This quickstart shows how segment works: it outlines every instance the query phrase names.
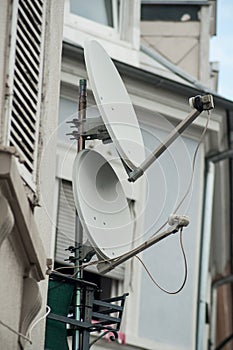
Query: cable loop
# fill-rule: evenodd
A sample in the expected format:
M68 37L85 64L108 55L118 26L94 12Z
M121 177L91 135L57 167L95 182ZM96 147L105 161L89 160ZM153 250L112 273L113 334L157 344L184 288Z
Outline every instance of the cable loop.
M159 289L167 294L168 294L172 295L177 294L183 289L185 285L187 280L188 272L187 260L183 244L182 236L183 230L183 228L180 228L180 245L182 253L184 260L184 268L185 272L184 275L184 279L180 287L175 291L169 291L164 288L160 286L153 276L149 270L146 265L139 256L135 256L140 262L144 268L148 275L152 281Z

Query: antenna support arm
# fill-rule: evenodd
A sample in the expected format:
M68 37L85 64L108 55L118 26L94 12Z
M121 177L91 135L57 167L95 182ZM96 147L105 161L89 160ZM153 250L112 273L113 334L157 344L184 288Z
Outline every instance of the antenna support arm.
M198 95L189 99L189 103L194 110L183 120L177 125L168 136L166 140L157 147L145 160L141 165L129 173L128 182L134 182L143 175L143 174L158 157L163 154L166 149L176 140L179 135L183 133L186 128L205 110L209 111L214 108L213 97L209 94L202 96Z
M106 260L105 262L101 262L97 264L97 267L100 273L106 273L110 271L119 265L141 252L155 244L169 236L169 235L174 234L180 230L182 228L188 226L189 222L189 220L187 216L185 216L171 215L168 221L168 222L171 226L166 230L160 233L153 236L143 243L137 247L128 252L129 253L124 254L118 258L110 260Z

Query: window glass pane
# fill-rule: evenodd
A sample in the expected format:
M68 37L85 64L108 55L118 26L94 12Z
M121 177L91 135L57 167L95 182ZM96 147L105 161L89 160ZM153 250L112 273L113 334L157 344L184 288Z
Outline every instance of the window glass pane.
M68 142L70 143L70 138L65 134L72 132L71 127L70 129L70 124L67 124L67 121L73 120L72 116L78 111L78 103L62 97L60 98L59 111L59 118L58 133L58 137L59 141Z
M144 21L181 21L184 16L184 15L188 15L189 20L192 21L197 21L199 20L198 13L200 9L200 6L194 5L169 5L147 4L142 4L141 9L141 20Z
M113 27L113 17L112 0L100 0L96 1L92 0L70 0L70 9L71 13L75 14L105 25Z

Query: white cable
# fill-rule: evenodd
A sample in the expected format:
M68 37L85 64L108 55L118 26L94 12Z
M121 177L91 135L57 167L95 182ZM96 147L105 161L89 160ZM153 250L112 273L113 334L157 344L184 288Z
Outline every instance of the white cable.
M49 310L45 313L46 314L42 316L35 321L31 326L28 331L29 338L31 341L31 333L35 326L41 321L46 318L51 311L51 308L47 305L46 304L46 309L47 309Z
M146 272L152 281L159 289L167 294L173 295L176 294L180 293L180 292L184 287L186 283L188 275L188 269L187 260L183 244L182 236L183 228L183 226L180 230L180 245L184 261L184 277L183 281L181 285L178 289L174 291L170 291L162 287L155 279L144 262L143 261L138 255L135 255L135 256L140 262L144 268Z
M23 334L13 329L13 328L6 324L2 321L0 319L0 324L6 328L13 333L21 337L27 341L31 344L32 344L32 343L31 339L26 336Z
M187 197L192 187L193 181L196 162L198 151L201 144L204 138L205 134L207 130L210 119L210 112L208 112L208 116L204 130L203 130L196 148L193 156L192 165L192 171L190 179L189 184L185 193L175 209L175 213L179 209ZM186 282L187 278L187 261L183 245L182 238L182 229L181 227L180 234L180 242L182 253L184 258L185 270L185 275L184 280L180 288L174 292L166 290L157 283L157 282L151 274L144 262L136 255L135 257L139 260L149 276L153 282L159 289L168 294L176 294L180 292L183 288ZM169 219L152 235L153 236L159 232L169 221ZM176 215L172 215L173 220L175 216Z
M176 212L181 206L187 197L192 187L194 175L195 168L198 151L206 133L210 119L211 113L209 110L208 115L208 116L204 130L203 130L196 148L193 156L192 167L192 171L189 184L185 193L182 199L181 199L174 212Z
M174 211L174 213L176 213L178 209L179 209L187 197L192 187L194 175L195 168L198 151L200 146L203 141L205 135L209 124L211 113L212 112L208 111L208 116L205 127L204 128L201 134L199 141L197 145L193 156L192 165L192 170L190 178L189 184L185 193L176 207ZM168 220L162 224L159 228L151 237L155 236L158 233L165 227L168 222Z
M30 335L33 328L42 320L47 317L50 312L51 312L51 308L47 305L46 307L48 310L45 315L44 315L38 319L33 323L29 329L28 333L27 331L28 336L26 336L23 334L17 331L8 325L4 323L4 322L0 320L0 324L6 328L13 333L21 337L25 340L29 342L32 345L31 335Z

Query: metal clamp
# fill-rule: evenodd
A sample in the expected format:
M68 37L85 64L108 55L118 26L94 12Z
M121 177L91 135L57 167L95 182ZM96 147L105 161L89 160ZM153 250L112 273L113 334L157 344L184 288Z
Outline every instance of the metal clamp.
M100 117L92 118L88 118L81 121L80 122L78 118L74 118L73 120L66 122L73 124L72 128L76 128L77 129L70 133L65 134L73 137L70 139L77 139L81 136L88 140L98 139L104 142L105 141L110 140L110 137L103 121L101 117L99 116Z
M202 95L204 96L198 95L189 99L189 103L191 107L198 110L199 111L210 110L214 108L214 105L213 96L209 94L205 95Z

